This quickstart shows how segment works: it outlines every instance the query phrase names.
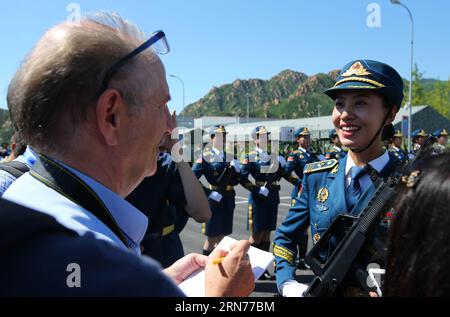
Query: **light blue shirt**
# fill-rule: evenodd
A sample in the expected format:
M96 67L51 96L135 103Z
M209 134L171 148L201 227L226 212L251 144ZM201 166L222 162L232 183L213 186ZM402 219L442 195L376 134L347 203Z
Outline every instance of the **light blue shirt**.
M64 196L37 180L28 173L26 173L14 182L5 193L2 198L36 210L54 217L61 225L76 232L80 235L84 235L87 232L92 232L98 240L105 240L120 248L127 250L128 249L123 243L107 226L91 213ZM141 212L125 200L112 191L83 173L64 164L62 164L77 176L93 190L106 206L126 237L131 248L137 254L141 255L140 244L145 234L148 223L148 218Z
M16 177L6 171L2 170L0 170L0 198L4 193L11 185L16 179ZM33 165L36 159L36 153L29 147L27 147L27 148L23 155L21 155L14 160L20 162L24 164L29 168Z

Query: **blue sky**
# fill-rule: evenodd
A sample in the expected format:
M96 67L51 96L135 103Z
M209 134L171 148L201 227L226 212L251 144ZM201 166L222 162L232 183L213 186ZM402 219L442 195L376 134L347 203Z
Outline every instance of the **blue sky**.
M0 107L6 108L6 94L8 83L23 58L47 29L59 22L66 20L70 13L66 7L71 3L77 3L83 13L99 10L115 11L137 24L148 34L160 28L165 31L172 50L169 54L162 57L168 74L175 74L184 80L186 92L186 106L204 96L212 87L230 83L236 79L262 78L269 79L285 69L290 69L311 75L339 68L351 60L358 58L376 59L393 65L404 78L409 78L410 60L410 24L407 12L403 7L391 4L389 0L370 1L360 0L276 0L77 0L72 1L52 0L28 1L27 0L1 1L0 36L3 42L0 63ZM402 0L412 12L415 22L414 60L426 78L448 79L450 75L450 27L448 23L450 8L450 0ZM182 108L182 94L181 83L175 79L168 77L172 100L169 105L179 112ZM367 19L373 12L367 12L368 4L376 3L380 10L380 27L368 27Z

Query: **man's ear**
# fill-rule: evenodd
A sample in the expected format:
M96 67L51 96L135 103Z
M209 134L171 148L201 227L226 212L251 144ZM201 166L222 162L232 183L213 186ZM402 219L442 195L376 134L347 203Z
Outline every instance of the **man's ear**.
M96 111L96 115L98 128L104 139L107 145L114 146L118 144L119 135L118 134L121 121L121 116L123 112L124 103L120 94L117 90L111 89L107 89L100 97L97 102Z

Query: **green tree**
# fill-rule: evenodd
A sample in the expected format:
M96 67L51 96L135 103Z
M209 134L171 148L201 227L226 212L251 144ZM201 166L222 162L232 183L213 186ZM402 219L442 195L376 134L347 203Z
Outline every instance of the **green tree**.
M427 100L426 104L428 104L441 114L446 117L450 119L450 80L446 82L443 82L439 80L434 83L433 88L426 93L426 100Z
M425 94L422 82L423 78L423 72L420 72L418 67L415 63L412 75L412 81L413 79L412 88L412 105L423 105L427 103L426 101Z

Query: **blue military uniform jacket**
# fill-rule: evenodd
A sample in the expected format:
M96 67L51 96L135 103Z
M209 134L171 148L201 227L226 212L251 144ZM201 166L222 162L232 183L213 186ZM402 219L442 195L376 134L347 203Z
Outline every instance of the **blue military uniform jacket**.
M303 173L304 167L308 164L319 160L316 155L308 151L301 149L297 149L289 154L287 161L287 164L285 170L286 176L285 178L294 185L298 187L302 184ZM293 170L299 178L296 178L291 176Z
M192 169L195 175L199 180L203 175L209 183L209 187L203 186L208 198L212 191L218 192L223 196L219 203L211 199L209 202L212 213L212 217L207 223L202 226L202 230L205 235L211 237L231 234L233 229L233 215L235 207L235 195L234 186L239 183L240 176L229 163L234 158L223 151L219 151L213 148L204 150L202 157L197 160Z
M279 191L280 187L279 182L285 173L284 169L279 162L278 156L274 157L275 162L273 162L271 156L264 152L260 153L256 150L250 152L243 161L241 173L242 178L241 183L246 189L250 191L249 197L247 229L253 233L276 229L277 219L278 205L280 201L279 196ZM267 198L260 195L259 192L261 186L265 186L269 191ZM255 180L255 185L247 178L251 174Z
M278 288L285 280L295 279L295 272L296 268L294 264L297 253L297 246L302 233L310 225L314 243L316 243L325 232L336 217L341 214L348 212L356 216L360 213L370 200L375 192L375 185L368 188L361 196L359 200L351 211L348 210L345 197L346 180L345 169L347 156L338 161L334 159L310 164L305 167L301 193L297 199L295 204L289 211L283 223L277 230L275 234L274 247L274 253L276 261L276 275ZM392 174L397 167L396 161L390 160L389 162L380 173L380 177L387 177ZM331 250L328 250L328 254L323 254L323 258L326 259Z
M291 152L287 160L287 165L286 165L284 178L293 184L294 186L291 192L291 199L293 200L298 194L300 186L302 182L304 168L307 164L315 162L320 160L316 155L308 151L299 148L295 151ZM291 176L293 170L299 178Z
M184 191L178 169L168 153L162 153L158 159L156 172L153 176L145 178L142 182L126 199L148 217L149 223L144 240L142 241L143 253L152 257L158 260L166 267L172 263L166 259L178 258L183 256L182 252L179 247L172 249L164 248L161 238L174 233L177 220L176 213L176 209L183 209L186 202Z
M244 160L242 163L241 178L241 184L247 189L251 191L253 188L252 183L247 179L250 174L255 180L255 185L258 187L263 186L269 180L267 186L270 192L271 187L275 186L276 189L279 190L279 182L285 171L284 169L278 161L272 164L271 156L265 153L266 157L265 157L257 151L255 150L246 155ZM275 158L278 160L278 156Z
M406 164L408 161L408 157L407 153L400 149L394 146L390 146L392 147L389 147L389 154L390 158L397 161L402 164Z
M197 159L196 163L192 167L193 172L199 180L203 175L210 185L209 188L205 187L205 191L208 197L211 191L216 191L227 196L234 195L234 191L233 187L239 183L239 174L235 173L233 168L229 166L229 162L234 158L224 151L222 155L218 155L211 149L205 149L201 158Z
M338 160L346 156L347 152L338 147L334 145L330 145L327 149L327 150L325 154L326 159L334 159Z

